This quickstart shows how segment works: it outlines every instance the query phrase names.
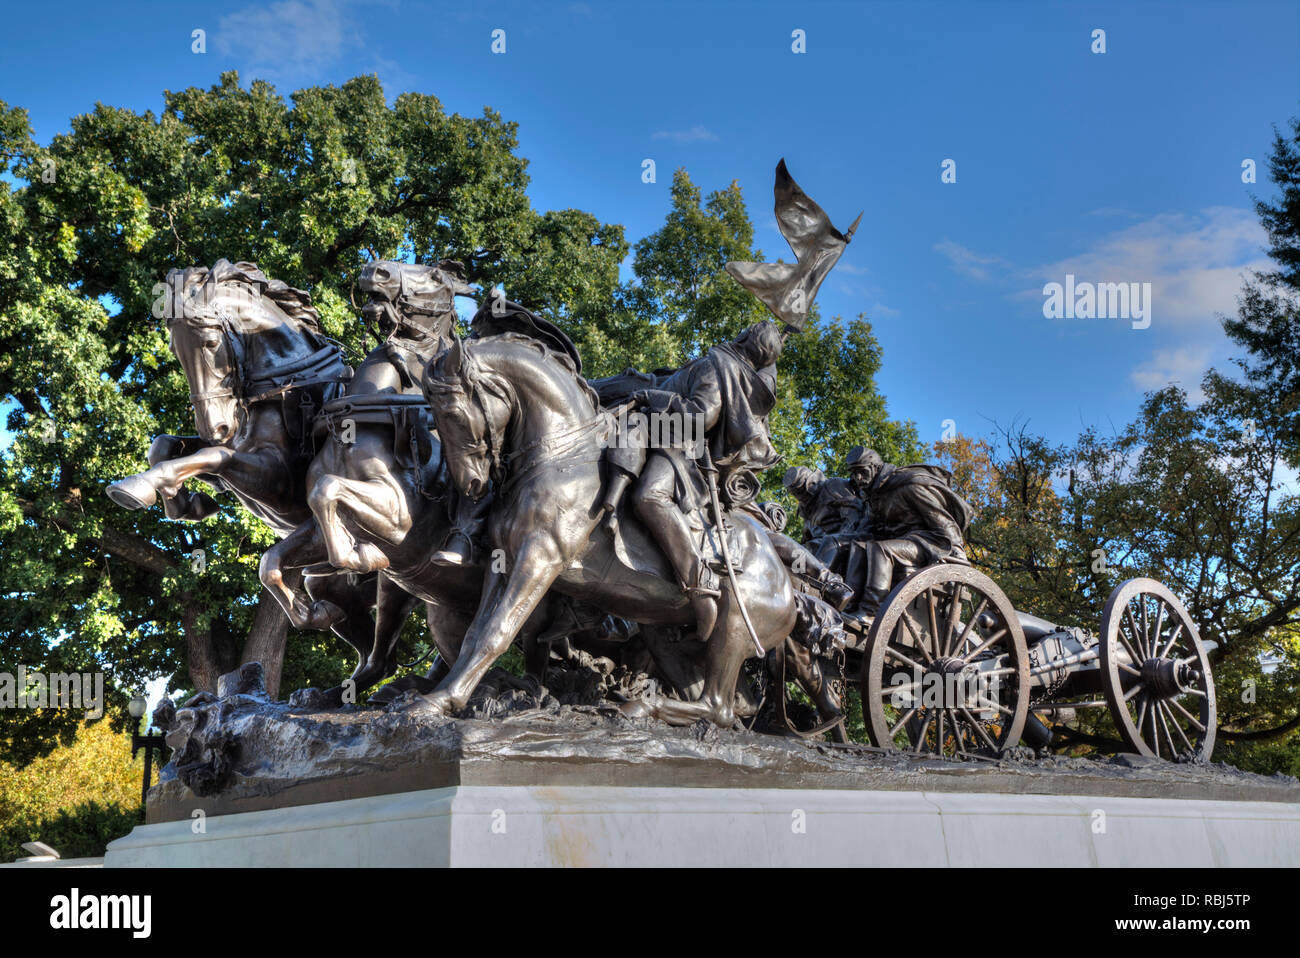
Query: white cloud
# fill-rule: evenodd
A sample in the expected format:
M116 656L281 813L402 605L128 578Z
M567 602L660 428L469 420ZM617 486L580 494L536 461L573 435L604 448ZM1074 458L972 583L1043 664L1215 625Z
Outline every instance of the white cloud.
M843 274L857 276L863 276L868 275L872 272L868 267L855 265L850 263L846 263L841 260L835 265L834 269Z
M1171 384L1177 384L1185 390L1192 401L1197 402L1204 398L1200 389L1200 381L1211 362L1213 351L1209 346L1185 346L1158 349L1130 374L1130 380L1137 389L1143 392L1160 389Z
M1033 279L1041 282L1032 291L1032 297L1042 299L1042 282L1063 282L1067 273L1075 276L1077 282L1148 282L1152 284L1152 321L1155 328L1165 324L1219 331L1218 313L1233 314L1245 272L1266 267L1267 261L1261 248L1267 238L1252 210L1214 207L1193 215L1171 213L1157 215L1101 237L1089 251L1032 269Z
M341 0L281 0L270 5L248 7L223 16L219 23L214 45L219 53L240 60L244 69L260 77L306 80L317 78L325 68L337 61L349 45L359 42L356 26L348 22Z
M934 246L935 250L947 258L955 271L961 274L980 281L989 281L995 272L1006 272L1012 265L1000 257L979 254L965 246L945 239Z
M679 143L708 142L717 142L719 137L703 125L696 124L687 130L679 130L675 131L663 130L657 131L652 135L652 139L657 140L667 139Z

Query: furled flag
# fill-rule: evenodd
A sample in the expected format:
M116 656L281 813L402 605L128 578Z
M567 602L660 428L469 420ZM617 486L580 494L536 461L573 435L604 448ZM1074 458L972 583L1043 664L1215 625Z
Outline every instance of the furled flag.
M793 181L783 158L777 166L774 189L776 218L781 232L795 253L796 263L727 262L726 271L763 302L788 330L802 330L809 310L823 280L840 257L862 219L862 213L845 234L833 226L825 212Z

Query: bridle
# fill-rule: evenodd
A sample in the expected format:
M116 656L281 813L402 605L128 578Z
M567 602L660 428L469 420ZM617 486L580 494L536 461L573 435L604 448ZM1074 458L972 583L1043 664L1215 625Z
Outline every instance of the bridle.
M483 394L488 392L512 410L519 408L519 400L508 380L502 379L498 382L480 372L467 351L455 382L440 376L426 377L425 392L444 397L454 397L477 407L486 428L481 435L470 425L471 437L462 446L469 454L489 459L491 481L501 496L542 465L565 469L598 460L601 453L591 456L588 441L611 428L611 419L596 409L593 416L560 433L542 436L507 454L504 449L509 420L504 427L498 427L489 413Z
M247 355L242 336L234 328L229 314L219 309L214 322L190 318L169 320L169 326L182 321L194 327L219 329L231 359L231 369L223 375L219 386L197 393L190 391L191 405L220 398L233 398L246 406L280 397L292 390L322 383L338 382L347 378L347 367L343 364L343 345L324 336L328 344L302 358L250 373L246 368Z
M486 377L479 375L470 364L470 357L466 353L460 372L454 381L439 376L425 377L424 390L438 397L440 405L450 400L460 400L477 407L485 427L482 433L473 428L472 417L466 416L470 438L457 444L474 457L489 459L489 476L495 486L500 484L503 471L504 430L497 426L489 412L482 394L487 391L513 409L509 385L496 386Z

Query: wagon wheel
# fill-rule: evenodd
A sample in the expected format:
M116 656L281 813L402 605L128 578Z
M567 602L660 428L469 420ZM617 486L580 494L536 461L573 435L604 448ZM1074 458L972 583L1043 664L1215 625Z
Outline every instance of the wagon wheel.
M1181 756L1207 759L1213 750L1216 725L1216 697L1207 653L1185 607L1164 585L1147 577L1126 580L1110 595L1103 613L1100 664L1104 693L1119 732L1128 747L1139 754L1176 760Z
M884 600L869 633L861 680L864 720L873 745L948 756L999 753L1018 744L1027 719L1030 687L1028 654L1022 627L1007 597L991 579L967 565L941 564L924 568L899 583Z

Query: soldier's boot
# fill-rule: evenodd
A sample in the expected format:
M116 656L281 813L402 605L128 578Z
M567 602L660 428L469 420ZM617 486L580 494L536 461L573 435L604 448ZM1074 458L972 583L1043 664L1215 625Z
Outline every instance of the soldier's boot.
M791 561L791 568L816 587L822 598L838 611L844 611L854 598L854 592L840 576L832 571L821 558L804 547L799 545Z
M718 618L718 603L721 593L720 584L716 576L703 561L696 559L696 570L693 578L694 585L684 585L697 620L697 635L700 641L707 641L712 634Z
M474 543L470 536L465 531L454 527L448 534L441 549L434 553L430 560L435 564L445 566L453 566L472 565L476 557L476 551Z
M880 604L888 591L867 585L863 588L856 608L848 614L857 619L864 625L871 625L878 613Z
M601 506L603 514L602 523L613 535L616 531L618 525L617 508L624 493L634 477L620 469L612 469L611 474L607 482Z
M440 550L430 558L433 563L445 566L473 565L478 559L476 542L480 541L493 496L486 495L476 501L451 489L449 505L452 516L451 528Z
M849 606L854 597L854 592L841 577L826 569L824 573L819 579L819 585L823 598L835 609L842 612Z

